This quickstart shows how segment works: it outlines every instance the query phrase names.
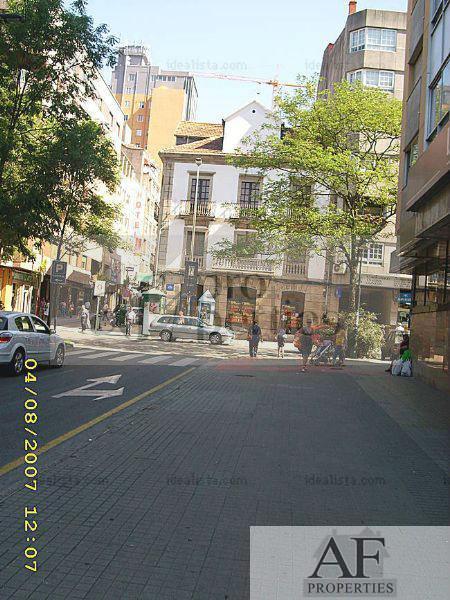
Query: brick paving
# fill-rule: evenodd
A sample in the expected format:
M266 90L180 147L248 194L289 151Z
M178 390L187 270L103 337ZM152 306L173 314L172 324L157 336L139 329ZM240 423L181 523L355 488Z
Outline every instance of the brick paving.
M202 368L108 421L39 457L41 473L37 542L40 564L37 575L23 569L23 506L31 494L24 494L22 477L18 470L2 477L3 502L0 506L0 597L25 599L246 600L249 595L249 525L433 525L448 524L448 489L443 459L448 450L442 429L447 417L448 398L418 382L386 376L381 365L353 363L342 371L319 370L299 375L296 367L271 361L243 361L226 368Z

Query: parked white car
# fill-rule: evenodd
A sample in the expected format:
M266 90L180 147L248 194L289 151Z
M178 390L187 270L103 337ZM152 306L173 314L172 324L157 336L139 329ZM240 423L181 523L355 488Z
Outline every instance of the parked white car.
M37 363L46 363L56 368L62 367L65 359L65 344L62 338L50 330L46 323L36 316L28 313L0 311L0 365L6 365L12 375L19 375L25 370L25 360L30 359L35 359Z

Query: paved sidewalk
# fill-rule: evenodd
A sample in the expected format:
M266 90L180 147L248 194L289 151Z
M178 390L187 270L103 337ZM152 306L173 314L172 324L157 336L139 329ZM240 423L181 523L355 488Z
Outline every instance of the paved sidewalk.
M2 478L4 500L1 506L0 584L2 598L144 600L245 600L249 596L249 525L447 525L448 513L448 481L442 460L449 449L443 435L448 416L448 398L414 380L386 376L382 366L356 361L340 372L319 368L302 375L290 362L240 360L198 370L170 387L38 458L41 471L37 544L41 566L37 574L24 571L23 476L17 470Z

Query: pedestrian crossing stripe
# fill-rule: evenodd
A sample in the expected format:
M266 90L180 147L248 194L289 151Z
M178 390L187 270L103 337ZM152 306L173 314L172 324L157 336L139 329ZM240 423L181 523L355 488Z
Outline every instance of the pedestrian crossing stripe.
M141 355L134 353L132 354L123 355L110 359L113 361L120 362L124 362L128 360L135 359Z
M185 366L195 363L193 362L197 362L198 358L185 358L170 364L172 365L169 366Z
M162 361L166 359L168 357L164 356L155 356L151 357L141 361L139 361L139 364L154 364Z
M86 359L92 359L101 358L114 355L116 353L109 351L105 352L97 353L96 352L81 357L79 358ZM73 355L69 352L69 356Z
M70 350L67 354L71 356L78 355L92 353L92 349L91 348L87 349Z

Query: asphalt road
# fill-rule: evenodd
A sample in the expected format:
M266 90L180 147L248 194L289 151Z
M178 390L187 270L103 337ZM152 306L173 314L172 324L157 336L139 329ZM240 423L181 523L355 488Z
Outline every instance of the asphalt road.
M75 351L72 356L69 349L64 368L57 370L42 366L36 371L37 381L28 386L37 392L39 421L35 428L38 433L38 442L40 447L117 406L133 398L190 368L190 364L173 365L178 362L190 363L181 357L171 357L168 364L143 364L142 360L147 360L147 355L137 354L126 365L122 357L130 357L127 353L110 353L106 356L89 359L96 352L90 351L79 354ZM24 403L27 398L34 397L25 390L24 377L11 378L2 373L0 377L1 396L0 403L0 468L23 454L23 432ZM95 381L104 378L110 381ZM78 389L85 386L89 386L83 390Z

